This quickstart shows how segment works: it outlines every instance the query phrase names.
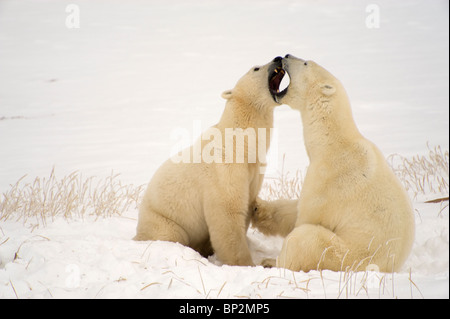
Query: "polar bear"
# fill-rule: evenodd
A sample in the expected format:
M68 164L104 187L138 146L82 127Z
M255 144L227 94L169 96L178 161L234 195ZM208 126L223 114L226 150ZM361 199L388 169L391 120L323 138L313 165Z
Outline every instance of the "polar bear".
M280 102L287 104L293 109L300 111L303 125L304 141L310 162L299 199L295 200L281 200L269 202L258 199L252 219L252 224L265 234L286 236L280 253L276 261L276 266L297 271L304 271L326 269L337 271L342 270L378 270L384 272L398 271L410 253L414 238L415 226L413 210L408 195L376 146L362 136L356 126L352 116L349 100L340 81L319 65L312 61L307 61L288 55L282 61L283 67L290 77L290 84ZM275 260L266 260L264 264L274 266Z
M225 91L222 95L227 101L224 112L218 124L207 130L197 142L189 148L187 161L176 162L172 159L167 160L155 173L149 184L140 207L135 240L159 240L177 242L195 249L205 256L215 252L221 262L231 265L254 265L248 247L246 234L250 221L249 211L256 198L261 187L264 176L265 156L270 144L270 130L273 126L273 108L281 104L276 101L286 92L278 90L284 75L281 65L282 57L278 57L264 66L253 67L240 79L232 90ZM212 147L210 143L204 145L205 137L212 137L219 139ZM196 161L194 151L200 147L202 158ZM238 149L238 140L242 136L244 149ZM238 159L239 151L243 151L241 160ZM257 133L251 139L250 132ZM235 132L244 133L240 136ZM216 154L211 158L211 152Z

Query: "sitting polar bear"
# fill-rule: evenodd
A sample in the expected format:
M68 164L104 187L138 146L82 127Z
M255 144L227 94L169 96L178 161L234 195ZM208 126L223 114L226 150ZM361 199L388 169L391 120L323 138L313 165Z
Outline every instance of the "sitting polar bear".
M176 242L189 246L206 256L215 252L219 260L229 265L254 265L248 247L246 234L250 221L250 212L262 184L264 176L265 157L270 141L270 130L273 126L273 108L281 104L276 101L285 92L279 92L279 87L284 75L281 65L282 57L277 57L272 62L260 67L254 67L238 81L234 89L225 92L221 95L227 100L224 112L218 124L206 131L199 140L185 152L188 156L181 162L169 159L158 169L149 184L140 207L137 229L135 240L160 240ZM202 146L202 140L212 136L217 139L211 148L211 143ZM243 149L237 149L239 136L242 138ZM200 160L194 158L199 148L202 156ZM235 131L247 134L247 141ZM226 145L231 139L231 148ZM251 131L258 134L250 136Z
M327 71L312 61L307 61L288 55L283 59L283 67L290 77L290 84L285 95L279 101L301 112L305 145L310 162L301 192L299 200L280 200L268 202L258 199L252 221L253 225L265 234L286 236L280 253L276 262L276 266L298 271L304 271L326 269L337 271L342 270L378 270L384 272L398 271L410 253L414 237L414 219L412 207L406 192L388 165L382 154L376 146L362 136L355 125L352 115L349 100L341 83ZM275 260L266 260L266 265L274 266Z

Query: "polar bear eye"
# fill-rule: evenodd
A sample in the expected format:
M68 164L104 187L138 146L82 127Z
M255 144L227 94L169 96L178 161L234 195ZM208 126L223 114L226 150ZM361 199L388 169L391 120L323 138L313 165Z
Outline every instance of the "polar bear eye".
M304 65L307 65L307 62L304 62Z
M259 71L260 68L259 67L255 67L254 70L255 71Z

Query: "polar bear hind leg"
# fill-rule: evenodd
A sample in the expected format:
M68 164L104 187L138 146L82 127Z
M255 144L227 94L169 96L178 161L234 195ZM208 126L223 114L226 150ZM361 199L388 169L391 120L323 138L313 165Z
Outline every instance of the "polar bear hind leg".
M158 240L164 241L177 242L185 246L189 246L189 238L185 230L176 223L169 219L153 211L151 212L146 211L145 213L141 211L140 214L140 218L141 222L139 223L136 236L133 239L137 241Z
M306 224L297 227L285 238L282 249L277 259L277 267L286 268L295 271L305 271L327 269L336 271L345 270L351 262L350 250L342 239L330 230L320 225Z

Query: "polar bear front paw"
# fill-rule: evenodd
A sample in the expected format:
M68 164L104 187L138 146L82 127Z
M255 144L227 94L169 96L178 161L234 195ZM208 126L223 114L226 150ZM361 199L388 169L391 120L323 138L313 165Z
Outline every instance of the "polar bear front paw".
M274 201L265 201L257 197L252 207L251 216L252 225L265 235L277 235L286 236L291 232L295 225L297 217L297 205L298 201L297 199L291 200L287 200L283 199Z
M261 262L261 266L263 266L265 268L271 268L276 267L276 259L265 259Z
M266 232L268 227L270 228L270 226L273 222L273 211L267 209L267 202L258 198L257 198L251 208L251 218L252 226L258 229L262 232L264 233Z

